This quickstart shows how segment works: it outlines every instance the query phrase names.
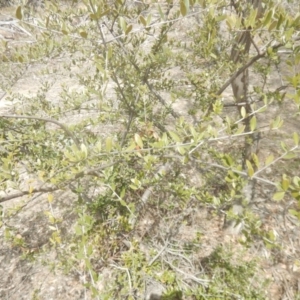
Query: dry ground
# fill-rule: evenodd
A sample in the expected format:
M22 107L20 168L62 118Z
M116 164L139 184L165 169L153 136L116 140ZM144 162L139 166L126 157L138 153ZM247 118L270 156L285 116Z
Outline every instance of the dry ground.
M91 295L87 291L83 285L87 279L87 274L80 270L75 274L65 274L57 269L51 271L48 265L57 261L56 250L43 251L43 246L47 245L51 232L48 227L48 220L43 212L51 209L57 217L62 217L64 221L60 227L67 232L71 230L74 218L71 208L74 198L70 192L55 193L55 200L51 208L45 196L36 197L32 199L19 199L3 203L4 214L17 205L25 205L21 212L10 219L9 224L3 224L0 233L1 246L0 251L0 299L90 299ZM262 226L266 231L272 229L281 248L276 252L266 249L260 242L250 249L245 257L248 261L258 257L262 263L260 276L268 277L271 281L268 292L269 299L295 299L296 292L300 290L300 243L299 222L288 215L288 209L296 205L290 198L278 203L274 202L271 198L273 191L269 186L259 184L257 194L256 201L252 208L262 221ZM194 266L201 264L204 258L209 256L218 245L222 244L232 248L237 237L225 236L222 230L223 222L223 216L213 215L204 208L201 212L192 210L179 214L178 218L188 218L189 222L180 225L176 237L182 244L193 240L200 228L203 236L201 250L194 254L193 262ZM54 103L58 101L62 83L76 90L80 89L78 82L63 71L51 74L43 75L41 70L48 68L60 70L67 57L49 58L47 63L35 63L23 70L18 78L12 84L12 90L27 96L36 94L41 80L50 80L53 84L47 95L48 99ZM261 127L279 113L284 116L285 124L279 131L267 133L262 139L260 157L265 157L271 153L275 155L279 153L280 141L289 137L292 132L299 132L299 117L295 116L296 107L292 104L280 106L274 104L263 117L259 116L259 123ZM7 21L12 20L14 9L2 9L0 11L0 38L7 40L11 47L18 46L20 42L30 41L31 37L25 32L15 27L4 26L1 20ZM28 243L26 249L11 246L4 237L6 226L13 226ZM276 167L267 169L265 175L270 180L276 180L279 172L283 170L288 172L295 164L299 164L299 159L292 162L285 162ZM4 91L0 103L0 113L10 112L13 106L18 104L7 100ZM279 75L285 72L287 66L281 65L282 70L273 72L269 82L270 90L280 79ZM144 219L137 237L143 237L153 221L150 216ZM191 24L182 22L174 27L173 35L181 38L182 33ZM173 107L182 114L186 114L188 107L188 101L182 101ZM232 94L229 87L223 94L225 102L232 100ZM103 274L108 278L110 273L109 269L102 269ZM232 115L237 113L231 108L226 108L226 112ZM180 77L180 70L173 69L173 75ZM112 131L120 130L117 125L109 125ZM25 175L23 185L27 185L30 179ZM252 80L253 85L260 82L255 76ZM99 290L106 283L99 282ZM72 118L66 118L67 122L73 122ZM28 257L35 254L32 262ZM144 251L148 252L146 243ZM219 147L226 147L225 143ZM236 246L237 252L240 247Z

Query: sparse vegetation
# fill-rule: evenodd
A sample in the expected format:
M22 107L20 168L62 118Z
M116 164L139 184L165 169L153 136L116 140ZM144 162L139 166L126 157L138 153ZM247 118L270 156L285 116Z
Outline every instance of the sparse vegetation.
M81 2L46 1L43 8L21 5L15 8L14 21L16 41L2 40L0 61L2 100L4 104L0 106L1 196L1 228L3 243L22 253L24 259L40 259L53 271L61 270L76 277L84 287L86 299L157 299L200 299L297 299L299 292L296 287L294 273L299 266L299 252L296 245L300 217L299 138L293 127L283 125L291 120L299 121L299 39L300 15L296 11L297 1L262 1L266 12L256 20L256 11L250 8L244 19L233 9L233 1L200 0L164 1L85 0ZM249 98L254 112L250 114L242 109L240 117L230 89L231 80L247 65L250 72ZM249 58L243 63L234 64L229 56L236 34L251 27L252 45ZM287 264L289 285L283 293L274 292L272 274L264 270L280 262ZM252 153L251 159L243 161L244 142L252 133L258 133L261 140L258 153ZM226 214L226 221L244 225L242 233L235 237L227 236L222 229ZM250 180L255 181L255 193L252 203L245 201L244 190ZM32 299L45 299L40 289L35 287L31 292ZM22 90L20 83L25 78L31 80L30 92ZM244 207L242 214L236 215L235 208L237 202ZM243 118L250 118L250 127L245 129ZM48 258L49 253L55 253L55 260ZM19 229L23 222L26 232Z

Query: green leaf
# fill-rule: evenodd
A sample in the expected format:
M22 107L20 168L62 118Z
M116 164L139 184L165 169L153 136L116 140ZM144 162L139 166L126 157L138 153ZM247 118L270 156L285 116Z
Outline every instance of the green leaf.
M20 6L18 6L16 12L16 18L20 20L22 20L23 16L22 11L22 7Z
M238 124L238 128L236 132L234 133L237 135L243 133L245 129L245 125L243 124Z
M188 7L187 7L185 2L187 1L181 0L180 3L180 12L182 16L186 16L188 9Z
M106 142L106 151L109 152L112 150L112 138L111 137L107 137Z
M223 159L224 163L228 166L232 166L233 165L233 161L232 157L226 154L223 156Z
M289 187L290 183L290 182L286 175L284 173L283 178L281 184L282 189L285 191L287 191Z
M274 157L273 154L271 154L266 158L265 165L269 165L270 164L274 161Z
M54 198L53 195L54 194L49 193L47 199L48 197L48 202L51 203L52 203Z
M176 150L182 155L184 155L186 152L186 150L184 146L179 146L175 148L177 149Z
M91 20L92 20L96 21L100 19L104 16L108 14L110 11L110 9L108 9L102 12L102 7L100 6L98 6L97 12L94 14L90 14L90 16Z
M272 31L275 27L276 29L277 23L277 21L273 21L269 27L268 28L269 31Z
M237 21L237 17L235 15L231 14L232 15L228 15L226 19L226 23L229 29L230 30L234 29L236 27Z
M101 141L98 141L95 146L98 152L101 152L102 148L102 144Z
M147 22L143 16L141 14L139 18L140 21L143 25L144 26L146 27L147 26Z
M259 168L259 160L256 154L254 153L252 153L251 156L254 163L257 168Z
M264 21L263 22L263 27L268 27L271 19L273 16L274 11L273 10L269 10L269 11L265 17Z
M139 190L137 189L139 188L134 185L129 185L130 188L134 190Z
M93 249L92 245L88 245L87 248L87 256L89 256L93 253Z
M123 198L125 196L126 190L124 187L121 191L120 196L120 198Z
M162 20L165 20L165 14L164 14L160 5L158 5L158 9L160 16Z
M167 133L164 132L161 139L164 144L164 146L168 146L169 144L168 137Z
M254 27L256 22L257 13L257 9L253 9L253 11L252 9L249 16L245 21L245 26L246 28L250 27Z
M125 32L127 28L127 24L124 18L122 17L119 18L119 23L121 28L123 31L124 32Z
M138 146L142 149L143 147L143 142L139 134L136 133L134 136L135 141Z
M133 26L131 24L126 28L125 35L128 35L132 30Z
M284 155L283 159L293 159L297 156L296 155L294 152L290 152L288 153L285 155Z
M293 139L296 146L300 145L299 144L299 137L297 133L295 131L293 134Z
M123 207L127 207L127 206L126 202L122 199L120 199L120 203Z
M147 17L147 25L150 25L151 24L152 16L150 13Z
M178 134L172 131L169 131L169 133L172 138L175 142L181 142L181 141L178 135L176 135Z
M276 29L279 30L282 23L283 23L284 19L283 15L281 14L280 14L277 24Z
M197 132L193 126L190 126L189 128L194 140L196 140ZM208 131L211 127L209 124L207 129Z
M263 106L257 110L257 113L260 113L266 111L267 107L265 106Z
M110 9L108 9L102 12L101 11L102 7L101 9L101 4L98 8L97 15L98 19L99 19L106 15L110 12Z
M285 192L283 191L279 191L281 192L276 192L273 196L273 200L278 201L282 200L284 198Z
M288 151L287 150L286 144L282 141L280 143L281 147L284 151Z
M62 24L62 29L61 30L64 35L68 35L69 32L68 32L66 23L64 21Z
M240 111L242 117L245 118L246 116L246 110L244 106L243 106Z
M216 114L220 114L221 113L223 108L223 104L222 101L218 100L213 104L213 110Z
M247 170L248 168L248 174L251 179L252 175L253 177L254 171L253 167L250 161L248 160L246 160Z
M290 214L296 217L300 220L300 212L296 210L290 209L288 210Z
M184 0L185 6L187 10L187 14L189 12L190 8L190 1L192 0Z
M272 129L278 129L283 125L283 121L279 115L275 120L272 121L271 126Z
M88 34L84 31L81 31L80 34L81 37L86 38L87 38Z
M250 127L251 131L254 131L256 129L257 121L256 116L253 116L250 121Z
M81 150L84 154L84 158L87 158L88 152L87 148L82 142L81 146Z
M294 176L293 181L293 182L296 187L300 187L300 177L296 176Z
M90 19L93 20L97 20L98 19L96 14L90 14Z

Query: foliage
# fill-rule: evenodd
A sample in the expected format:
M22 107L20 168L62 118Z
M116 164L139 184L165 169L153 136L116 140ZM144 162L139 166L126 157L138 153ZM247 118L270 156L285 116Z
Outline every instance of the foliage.
M232 264L230 253L220 248L214 251L199 277L193 261L192 267L188 264L199 247L199 241L195 238L186 250L183 242L175 242L180 227L190 219L196 209L210 209L216 216L237 201L243 201L243 188L250 178L274 188L274 201L282 201L286 196L295 199L296 206L289 213L299 219L300 180L295 165L285 174L279 164L289 159L299 159L299 137L295 132L287 142L281 141L281 152L276 158L272 153L263 158L254 154L245 171L242 167L242 145L247 134L241 118L228 112L221 95L242 65L233 65L228 55L236 33L242 28L241 18L230 9L230 1L168 1L148 4L144 1L105 1L85 0L78 6L75 1L65 7L59 2L47 2L37 25L30 22L29 16L38 13L19 6L16 15L24 29L36 36L34 42L12 48L6 43L2 44L3 55L0 64L5 73L1 88L7 92L5 100L13 104L9 112L1 112L1 188L4 192L10 188L20 191L15 196L28 196L28 201L38 193L47 194L50 209L47 213L52 230L50 241L60 254L61 265L70 271L83 266L89 277L86 287L99 299L142 299L147 276L167 286L167 290L162 299L179 299L190 296L194 299L220 298L241 299L262 299L266 296L256 287L251 286L250 282L256 271L256 266L241 259L237 265ZM251 67L253 72L262 79L263 84L254 86L250 93L256 114L251 121L251 130L268 133L281 128L285 116L272 119L266 131L256 119L263 119L270 107L293 103L300 109L299 76L292 67L300 61L298 37L300 18L273 1L264 1L265 15L255 23L253 9L245 21L251 30L260 51L251 54ZM69 234L64 237L62 221L51 212L54 192L67 190L77 197L71 211L77 215L77 220ZM29 67L38 67L42 80L34 96L13 92L10 83L14 77L16 82ZM270 240L270 234L260 231L258 217L246 212L238 219L246 223L245 230L248 245L257 238ZM290 68L287 86L279 84L274 91L265 84L283 59ZM101 269L110 267L115 282L107 285L107 290L98 291L97 282L101 281ZM49 97L49 91L57 82L51 80L49 74L55 74L57 80L67 74L69 81L61 86L60 94L53 99ZM158 248L171 249L170 243L182 252L181 256L171 255L171 261ZM15 244L25 247L24 243L11 228L5 228ZM30 182L24 187L23 172L40 183L38 187ZM279 175L276 180L268 178L267 168L277 168ZM155 222L146 230L142 229L143 221L153 218ZM178 39L181 22L187 26ZM288 55L283 58L280 54L281 49L289 50ZM13 195L1 197L0 202L11 200ZM185 112L182 104L185 100L188 107ZM190 275L186 279L181 268Z

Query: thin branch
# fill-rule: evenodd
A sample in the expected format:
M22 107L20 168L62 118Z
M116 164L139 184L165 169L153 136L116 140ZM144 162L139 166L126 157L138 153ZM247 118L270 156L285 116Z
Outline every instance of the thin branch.
M203 286L207 286L209 284L210 280L204 279L199 278L195 276L192 274L187 273L184 271L178 268L168 261L169 260L164 259L164 260L171 268L177 272L182 274L183 275L187 278L192 280L202 285Z
M225 167L221 165L213 163L208 163L201 161L195 159L195 161L214 167L216 167L225 170L229 171L229 170L237 174L241 175L245 177L249 177L249 176L246 172L237 170L230 167ZM255 179L264 183L277 187L276 183L273 182L263 178L259 177L255 175L256 173L251 177L251 179Z
M99 31L102 42L103 45L107 53L107 43L104 36L101 25L99 21L96 22L96 23ZM97 13L94 6L92 1L90 0L89 1L89 2L91 9L94 15L95 14Z
M148 264L148 266L151 266L162 254L166 249L168 247L169 243L167 240L164 246L163 246L161 250L157 253L157 256L156 254L152 260L151 258L151 260Z
M292 152L298 148L300 146L294 146L294 147L284 153L273 161L267 165L260 169L255 172L253 176L255 176L263 171L267 168L274 164L285 157L287 154Z
M57 121L52 119L39 117L23 115L0 115L0 118L7 118L22 119L26 119L37 120L45 122L47 122L55 124L65 131L66 134L71 137L75 144L79 151L80 149L80 143L78 139L75 136L68 128L67 126Z
M221 95L230 84L242 73L257 61L267 55L268 51L267 49L261 53L258 54L251 59L250 59L248 63L247 63L234 73L224 84L217 92L216 95ZM272 46L272 50L275 50L285 45L283 43L279 43L279 44Z
M57 187L39 188L34 189L31 191L23 191L2 197L0 197L0 203L8 201L17 198L27 195L39 193L43 193L52 192L59 190L66 186L72 181L81 177L84 175L88 175L100 177L101 176L97 172L103 169L107 168L120 162L121 161L118 161L110 163L102 165L101 165L97 167L84 170L78 173L72 178L66 182L65 181L64 186Z
M232 75L223 85L215 94L217 95L215 96L220 96L233 81L241 74L252 65L257 61L262 58L266 56L268 52L268 49L267 49L261 53L258 54L249 60L248 63L247 63L235 72ZM213 109L213 103L211 103L209 107L205 113L204 112L204 116L208 116L208 115ZM285 43L280 43L271 47L273 51L274 50L275 50L285 45L283 44ZM297 40L299 39L295 39L295 41Z
M237 107L246 105L246 102L242 102L236 103L237 102L233 102L229 103L225 103L224 102L223 107L232 107L236 106ZM273 91L272 91L267 92L271 94L278 93L281 91L285 90L290 86L288 85L283 85ZM261 96L259 99L251 101L251 103L255 103L262 102L264 100L264 96ZM256 110L258 111L263 108L261 106L260 108ZM285 91L283 94L286 93Z
M130 291L132 291L132 282L129 270L128 268L118 266L114 264L111 264L109 265L115 268L126 272L127 273L129 286Z
M38 193L44 193L53 192L59 190L59 188L55 187L56 188L53 187L49 188L41 188L36 190L30 191L23 191L10 195L2 197L0 197L0 203L1 203L17 198L27 195Z

